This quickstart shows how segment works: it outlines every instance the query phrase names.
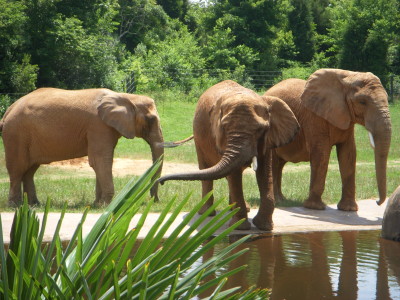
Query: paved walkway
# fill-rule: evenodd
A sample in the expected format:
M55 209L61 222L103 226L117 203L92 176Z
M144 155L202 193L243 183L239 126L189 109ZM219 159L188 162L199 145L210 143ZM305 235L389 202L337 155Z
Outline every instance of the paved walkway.
M312 210L301 207L277 208L273 214L274 226L273 234L314 231L331 231L354 230L364 230L381 229L382 220L387 201L379 207L374 200L362 200L357 202L359 206L358 212L345 212L337 210L335 205L330 205L323 211ZM81 219L81 213L67 213L64 219L60 234L61 240L69 240L75 230L77 225ZM1 213L3 232L3 238L7 244L9 241L9 236L14 213ZM45 240L48 241L52 239L52 235L59 219L60 213L50 213L45 233ZM101 214L89 214L86 219L83 228L84 235L90 230ZM158 215L157 213L150 213L146 221L143 229L140 233L140 237L144 237ZM266 233L258 230L254 227L249 231L234 231L232 234ZM171 227L174 228L187 214L182 212ZM249 218L253 218L257 214L257 209L252 209L249 213ZM141 216L135 216L130 225L133 228ZM40 219L42 214L38 213ZM226 226L219 230L223 230Z

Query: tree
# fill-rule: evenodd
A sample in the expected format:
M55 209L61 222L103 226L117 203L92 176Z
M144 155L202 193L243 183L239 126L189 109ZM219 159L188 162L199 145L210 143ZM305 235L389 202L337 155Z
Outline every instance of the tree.
M257 59L246 65L246 68L258 70L268 70L275 69L277 64L276 48L273 43L279 29L286 21L286 12L290 7L290 2L285 0L279 1L275 1L263 0L259 1L249 0L242 1L230 0L224 1L210 1L209 5L202 7L203 13L202 17L197 16L191 19L197 21L197 27L201 30L196 30L200 43L203 47L207 47L210 37L221 31L229 31L229 33L235 39L231 41L230 47L245 47L255 53L257 53ZM196 10L197 15L200 10Z
M26 8L20 1L0 0L0 28L0 92L7 93L11 92L18 93L25 93L34 89L37 75L37 66L30 63L30 55L26 53L27 49L27 40L25 39L24 30L27 19L25 13Z
M172 18L176 19L183 20L187 12L188 8L188 0L157 0L157 4L161 5L166 13Z
M141 43L143 43L149 32L152 32L151 36L157 39L164 39L168 30L168 23L169 19L167 15L160 5L156 5L153 1L147 0L119 0L119 4L120 6L118 18L119 22L118 31L118 37L121 42L124 43L129 51L134 52L134 49Z
M396 34L396 24L398 16L398 10L399 2L396 0L355 0L351 1L337 0L331 8L333 19L332 29L329 34L334 41L334 46L337 51L337 67L357 71L369 71L375 73L385 83L387 74L389 70L389 63L388 56L390 47L393 42Z
M205 65L205 61L201 56L201 51L194 38L190 33L185 26L180 25L177 21L172 21L171 25L175 24L175 30L169 34L164 40L158 40L152 39L152 43L144 44L139 44L135 51L135 60L134 60L137 90L145 90L147 89L154 90L167 87L172 88L178 86L189 91L193 85L195 80L190 73L185 75L185 73L192 72L193 69L202 69Z
M288 16L289 24L289 29L293 35L293 40L296 46L297 53L297 60L303 63L310 62L314 55L315 51L314 30L313 26L313 22L310 3L308 0L291 0L291 4L293 5L293 9L289 12Z
M32 61L39 66L38 86L51 86L72 89L91 87L106 87L117 90L123 89L122 83L125 72L121 68L128 54L114 34L117 30L118 22L115 21L119 7L117 0L66 1L38 0L25 0L27 9L27 25L25 33L29 41L29 52L32 57Z

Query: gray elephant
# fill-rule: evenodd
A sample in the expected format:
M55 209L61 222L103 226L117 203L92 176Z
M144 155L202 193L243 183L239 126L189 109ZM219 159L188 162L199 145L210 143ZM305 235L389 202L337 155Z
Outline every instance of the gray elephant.
M299 128L298 122L289 107L282 101L275 97L264 97L232 81L227 80L214 85L202 94L198 102L193 123L194 138L200 170L192 173L175 174L164 176L158 180L162 183L168 180L201 180L203 197L213 189L213 180L227 177L229 188L229 202L241 208L231 221L231 224L243 218L247 219L237 229L247 230L252 226L247 218L247 210L242 188L242 171L253 162L256 174L260 195L260 208L253 222L260 230L271 230L273 226L272 215L274 208L271 173L271 148L283 145L291 141ZM213 203L212 196L199 213L205 212Z
M384 213L382 225L382 237L386 239L398 241L400 242L400 185L390 197L388 201L387 206Z
M9 205L18 205L22 202L21 183L23 187L23 191L27 193L28 200L31 205L38 204L34 181L34 175L40 165L56 161L88 156L89 163L96 173L96 194L95 205L103 205L109 203L114 194L112 171L114 149L118 140L122 136L131 139L135 137L140 137L147 141L151 148L153 161L157 160L164 152L162 145L163 141L159 118L154 100L145 96L122 93L117 93L107 89L65 90L52 88L41 88L30 93L18 100L9 107L0 123L5 151L6 165L10 179ZM157 184L152 189L152 195L157 196Z
M371 144L374 148L376 177L379 194L378 204L382 204L386 198L386 176L387 160L391 139L391 122L387 94L378 77L370 73L357 72L335 69L320 69L311 75L307 81L298 79L288 79L281 82L266 91L265 96L275 96L281 98L292 110L299 122L301 127L300 132L292 142L275 150L273 159L274 189L275 197L277 201L284 198L281 191L282 170L287 161L292 162L310 161L311 173L309 195L303 206L313 209L326 209L322 199L331 150L335 145L337 153L342 182L342 195L337 209L348 211L357 211L358 207L355 200L356 148L354 134L354 124L360 124L368 130L371 140Z

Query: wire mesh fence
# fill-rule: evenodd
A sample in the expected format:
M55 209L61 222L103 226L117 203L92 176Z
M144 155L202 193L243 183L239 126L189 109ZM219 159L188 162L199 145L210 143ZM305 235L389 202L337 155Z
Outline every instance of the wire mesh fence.
M268 71L244 70L206 69L167 69L161 70L145 69L138 72L134 72L127 76L125 83L126 92L133 93L138 91L160 89L174 88L179 87L187 92L195 86L198 85L203 88L208 87L220 81L228 79L234 80L243 85L258 91L264 91L284 78L281 70ZM389 98L389 102L400 101L400 75L394 74L390 74L384 82ZM143 82L145 82L145 88L143 88Z
M139 86L145 83L146 87L138 92L142 92L143 90L150 91L154 89L163 90L171 88L179 88L189 93L191 90L197 88L200 92L220 81L228 79L234 80L247 87L262 92L283 79L281 70L269 71L243 70L235 71L220 69L167 69L163 70L145 69L136 73L132 73L124 80L125 92L132 93L137 92ZM400 74L393 74L388 76L385 85L391 103L400 101ZM11 104L24 95L24 93L0 93L0 119Z
M137 90L150 89L157 87L169 88L170 87L181 87L184 91L190 89L197 85L201 85L206 82L214 83L228 79L234 80L243 85L258 90L264 90L270 87L282 79L282 74L281 70L269 71L243 70L207 69L167 69L161 70L145 69L138 72L133 72L126 79L125 87L128 93L136 92ZM146 87L142 88L144 84Z

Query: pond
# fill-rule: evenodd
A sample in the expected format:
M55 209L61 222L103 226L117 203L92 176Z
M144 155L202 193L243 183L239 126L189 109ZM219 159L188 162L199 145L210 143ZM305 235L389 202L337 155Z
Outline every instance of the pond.
M318 232L291 234L275 236L271 235L263 235L254 237L250 242L243 244L238 250L249 247L249 251L227 267L231 269L243 265L247 265L246 269L231 277L225 287L242 286L243 290L253 285L262 288L268 288L272 289L271 299L351 299L400 299L400 243L387 240L380 238L380 231L344 231L340 232ZM214 249L214 253L226 246L230 241L226 241Z

